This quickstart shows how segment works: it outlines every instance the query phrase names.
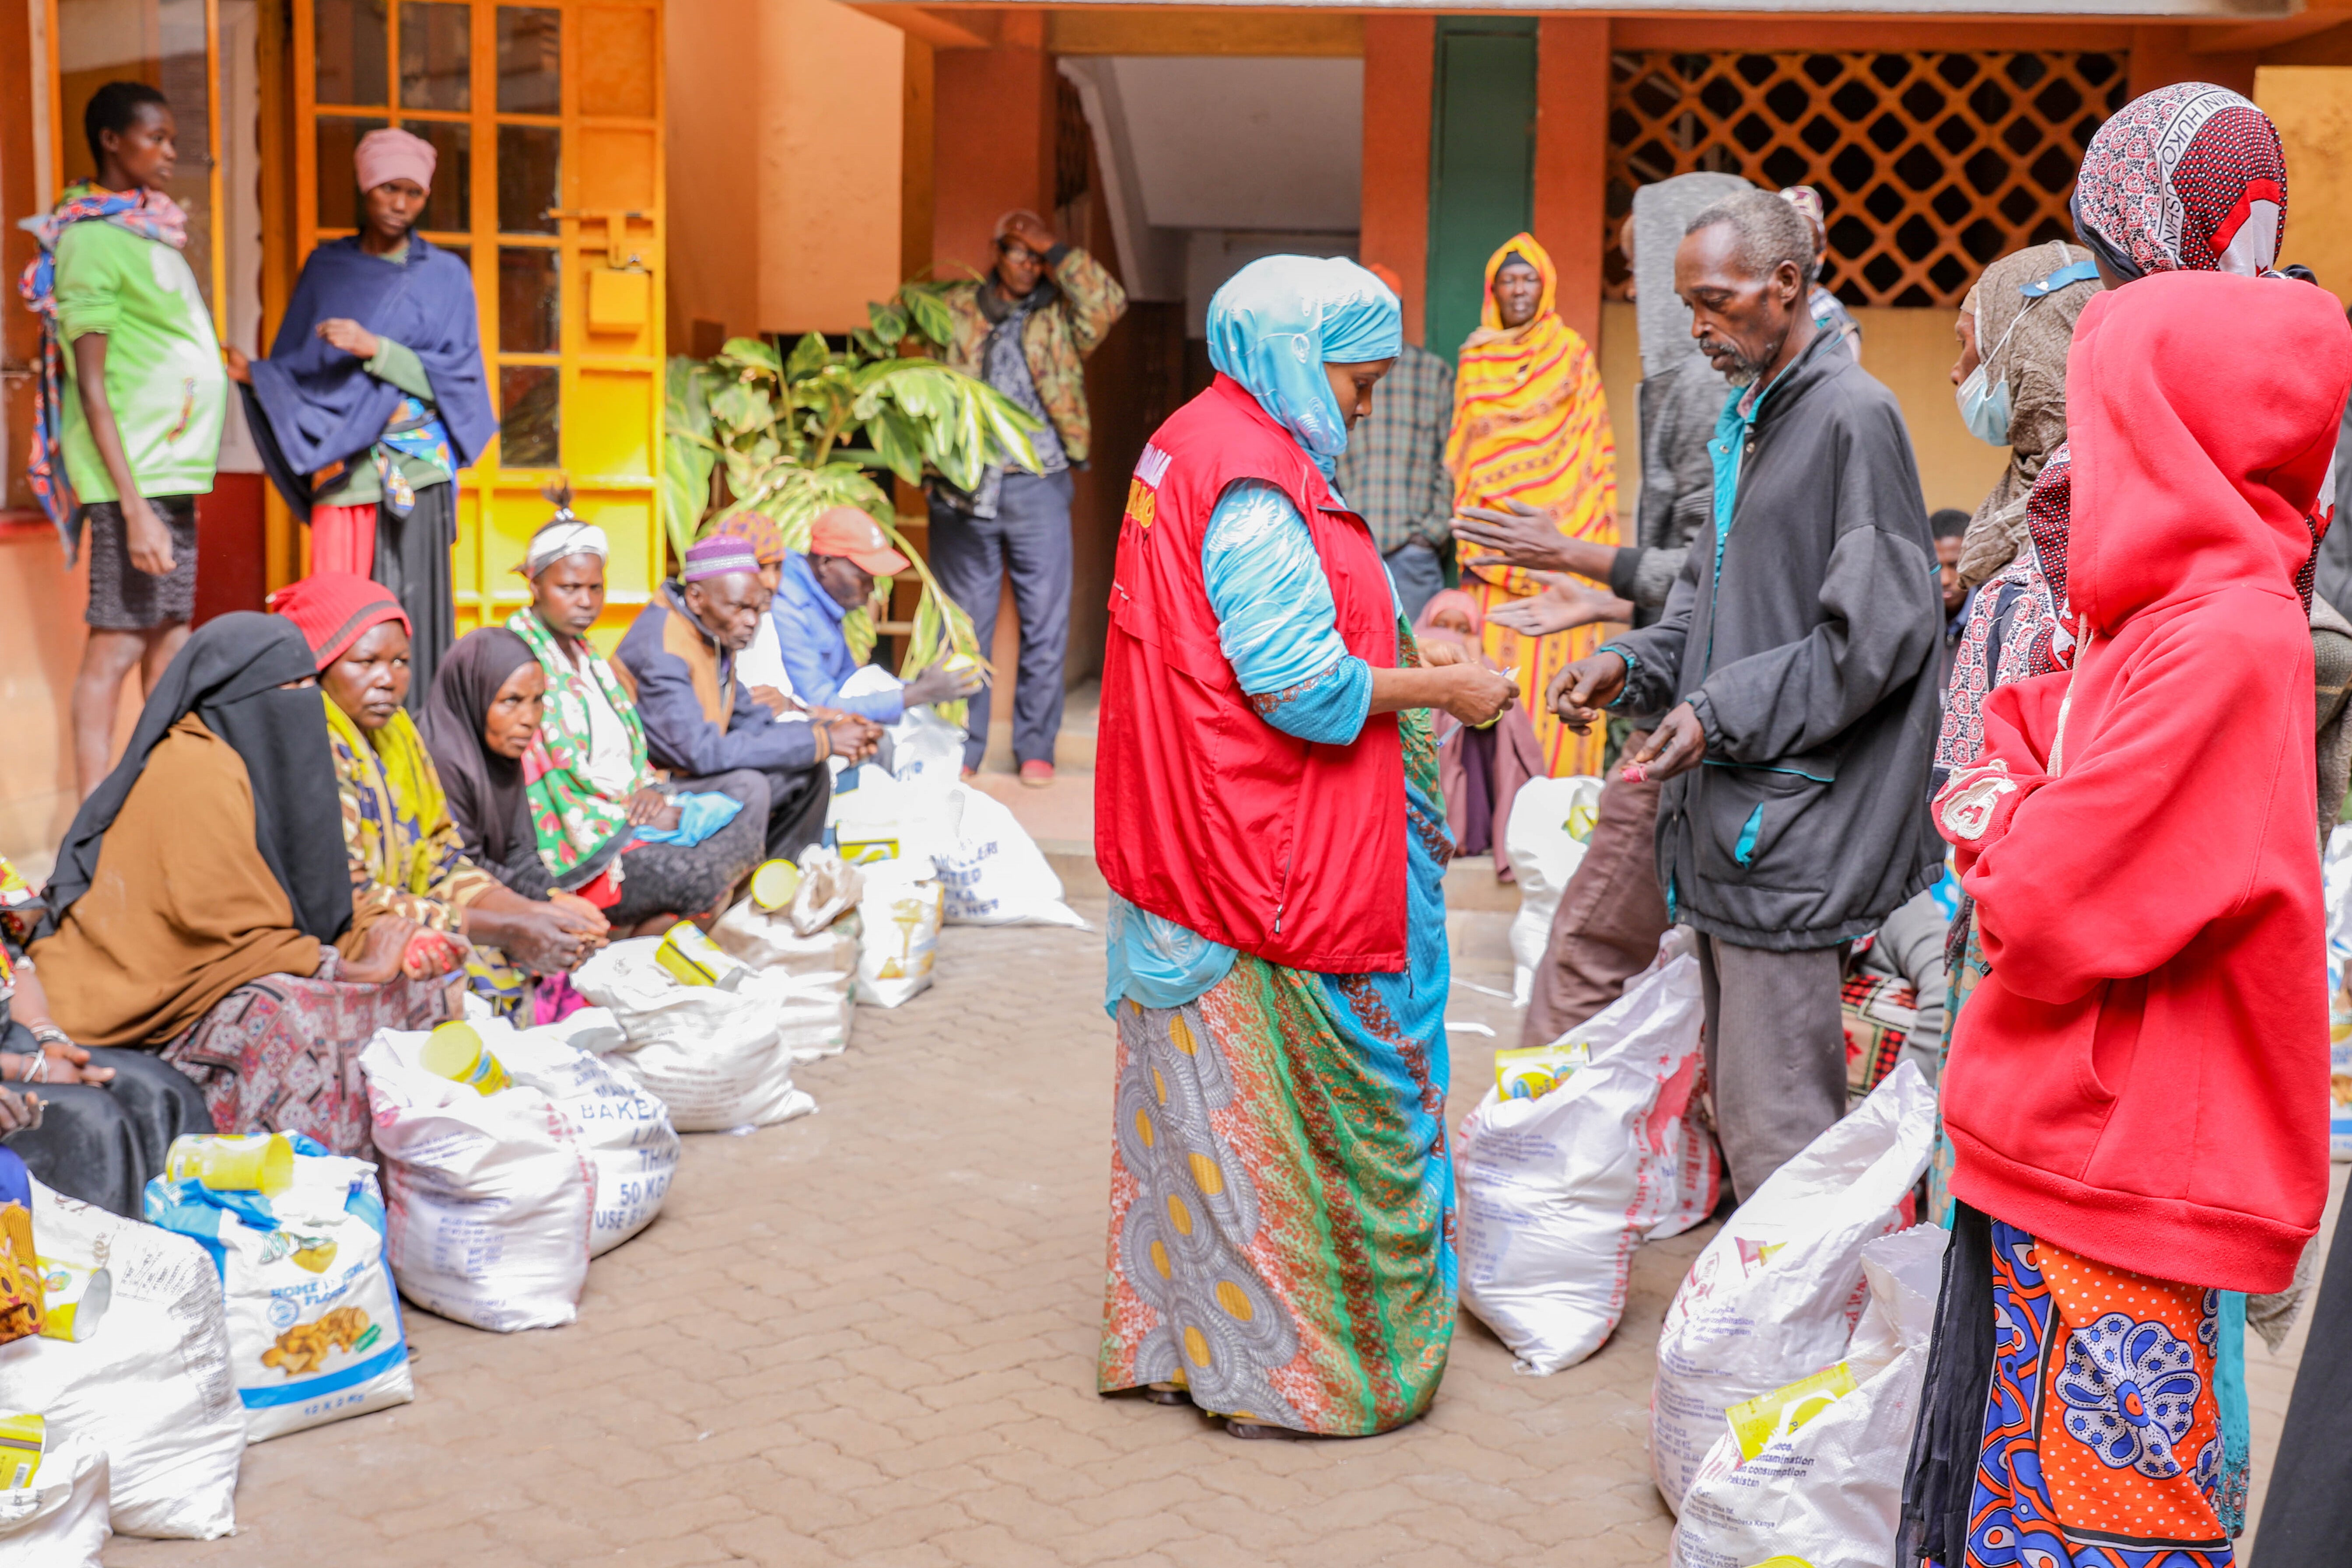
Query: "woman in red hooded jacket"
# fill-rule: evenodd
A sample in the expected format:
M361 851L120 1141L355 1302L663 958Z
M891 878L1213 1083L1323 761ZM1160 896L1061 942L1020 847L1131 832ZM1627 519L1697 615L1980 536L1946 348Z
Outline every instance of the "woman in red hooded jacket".
M2318 1222L2327 1191L2323 908L2315 843L2308 588L2313 513L2352 375L2352 333L2328 295L2283 279L2181 270L2096 298L2079 321L2069 364L2072 527L2040 539L2074 646L2071 668L2000 689L1987 700L1985 752L1945 784L1933 807L1977 910L1990 970L1961 1015L1943 1089L1958 1205L1924 1420L1984 1410L1972 1475L1958 1465L1930 1487L1929 1519L1965 1520L1965 1543L1931 1533L1922 1554L1948 1568L2047 1560L2217 1568L2233 1558L2214 1505L2223 1457L2213 1378L2218 1292L2282 1289Z

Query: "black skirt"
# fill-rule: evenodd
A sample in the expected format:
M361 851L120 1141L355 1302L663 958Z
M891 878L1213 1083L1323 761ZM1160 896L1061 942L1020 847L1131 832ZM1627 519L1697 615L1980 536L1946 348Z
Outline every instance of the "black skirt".
M1996 1343L1990 1217L1956 1199L1921 1405L1906 1477L1899 1531L1897 1562L1961 1568L1966 1560L1970 1509L1987 1418Z

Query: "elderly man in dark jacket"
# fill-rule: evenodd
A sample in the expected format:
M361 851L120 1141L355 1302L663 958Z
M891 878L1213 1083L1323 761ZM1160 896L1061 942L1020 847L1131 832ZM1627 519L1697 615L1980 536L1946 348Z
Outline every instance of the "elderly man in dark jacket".
M1939 708L1934 664L1942 617L1935 560L1913 456L1895 397L1815 329L1804 301L1813 237L1795 210L1770 195L1745 192L1694 217L1676 254L1675 284L1713 365L1743 392L1725 405L1712 443L1714 507L1655 625L1629 633L1559 673L1545 698L1571 727L1600 721L1607 709L1668 712L1626 763L1664 785L1656 832L1657 869L1671 914L1699 931L1717 1125L1736 1192L1743 1198L1844 1112L1846 1070L1839 1000L1841 948L1934 880L1942 857L1924 804Z
M1693 538L1711 521L1715 482L1707 447L1730 389L1694 339L1691 311L1674 290L1675 252L1690 220L1712 204L1754 187L1737 175L1701 171L1637 188L1620 245L1633 270L1643 378L1638 386L1641 472L1634 545L1619 547L1566 538L1548 516L1521 506L1509 514L1472 509L1455 526L1465 542L1515 565L1580 574L1610 585L1604 594L1570 582L1491 612L1494 619L1530 636L1547 636L1600 620L1651 625L1660 617ZM1557 907L1544 957L1536 967L1520 1044L1545 1046L1616 1001L1628 979L1648 967L1670 922L1654 867L1659 783L1606 779L1587 847ZM1628 745L1639 746L1659 714L1634 715Z
M770 688L745 688L736 675L736 657L749 645L770 599L751 547L740 539L717 535L692 545L679 573L637 616L611 661L633 693L653 763L680 776L706 777L748 767L763 773L770 784L766 853L793 858L822 836L831 793L827 758L837 755L854 763L874 752L879 727L854 715L804 709Z

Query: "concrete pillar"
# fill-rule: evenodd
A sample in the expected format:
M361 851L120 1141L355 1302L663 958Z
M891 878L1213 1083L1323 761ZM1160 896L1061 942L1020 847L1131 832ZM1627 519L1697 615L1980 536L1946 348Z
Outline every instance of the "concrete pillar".
M1599 352L1605 215L1611 23L1606 16L1546 16L1538 25L1538 113L1533 185L1534 233L1559 269L1557 306L1560 317Z
M1360 253L1364 261L1383 263L1403 280L1404 334L1410 342L1423 343L1428 241L1434 22L1430 16L1373 15L1364 17L1363 160Z

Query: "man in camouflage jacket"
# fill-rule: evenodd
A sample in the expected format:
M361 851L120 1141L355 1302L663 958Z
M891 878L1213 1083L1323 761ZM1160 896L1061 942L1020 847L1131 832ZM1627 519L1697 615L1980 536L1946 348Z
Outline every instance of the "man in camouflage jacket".
M950 286L946 297L955 327L945 358L951 367L982 379L1045 423L1034 438L1039 471L992 468L970 493L934 479L929 484L929 563L946 594L969 612L983 649L992 637L1002 581L1009 574L1022 631L1013 718L1014 750L1024 783L1041 788L1052 783L1054 749L1061 721L1072 570L1071 470L1087 460L1091 432L1081 363L1126 310L1126 297L1118 282L1087 252L1059 241L1035 215L1016 210L997 224L995 265L989 278ZM965 768L977 768L987 740L991 693L984 689L971 700Z

